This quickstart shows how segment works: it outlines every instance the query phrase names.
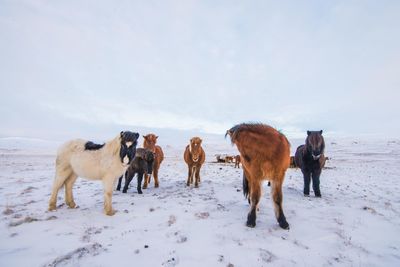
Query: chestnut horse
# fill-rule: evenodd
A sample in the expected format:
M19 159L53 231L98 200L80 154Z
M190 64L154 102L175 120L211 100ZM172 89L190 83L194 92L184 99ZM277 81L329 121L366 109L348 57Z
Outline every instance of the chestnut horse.
M243 172L243 192L251 205L250 213L249 211L246 225L249 227L255 227L256 223L256 215L257 207L259 203L262 189L261 184L264 179L271 181L271 192L274 205L275 215L281 228L288 229L289 225L283 212L282 205L282 186L287 168L289 167L290 151L290 145L287 139L284 135L268 125L260 124L243 124L245 123L234 126L225 134L230 136L232 144L236 145L240 153Z
M190 144L186 146L186 148L184 154L184 159L188 166L188 173L187 186L191 186L189 185L193 183L193 176L195 176L195 187L198 187L200 180L200 170L202 165L205 161L205 153L202 147L201 146L202 140L198 137L194 137L190 139Z
M144 138L143 148L147 149L153 152L155 157L154 156L153 175L156 189L160 186L159 185L158 173L161 163L164 158L164 154L162 149L160 146L156 145L158 137L154 134L150 133L152 134L146 134L148 135L142 137ZM145 174L144 184L143 185L143 189L146 189L148 185L150 182L151 175L149 174Z

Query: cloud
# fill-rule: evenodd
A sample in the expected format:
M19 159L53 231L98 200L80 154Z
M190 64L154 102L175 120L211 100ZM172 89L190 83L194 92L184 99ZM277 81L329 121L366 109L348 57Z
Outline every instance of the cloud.
M199 130L213 133L223 131L237 123L245 121L262 121L289 132L303 132L308 129L325 129L331 132L400 134L397 101L399 97L400 38L398 34L400 4L396 1L362 1L311 1L306 3L263 1L251 3L226 1L216 2L200 1L122 2L112 5L106 1L100 1L93 5L88 2L54 1L24 1L20 2L2 2L0 10L0 33L5 42L0 42L0 89L5 98L0 99L1 120L0 133L4 134L19 126L23 132L24 124L14 124L28 109L31 120L40 120L44 130L51 130L55 121L61 121L56 127L62 127L63 120L102 125L121 123L141 126ZM45 113L51 113L51 120Z

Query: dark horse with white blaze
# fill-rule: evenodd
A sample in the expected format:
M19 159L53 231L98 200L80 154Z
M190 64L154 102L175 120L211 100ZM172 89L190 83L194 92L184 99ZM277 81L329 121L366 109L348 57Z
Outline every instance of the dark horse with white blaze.
M316 197L321 197L320 186L320 175L325 163L325 158L324 154L325 144L322 134L323 130L319 131L307 131L307 137L305 141L305 144L298 147L295 154L295 162L296 166L300 168L303 174L304 182L304 190L303 192L305 196L309 196L310 192L310 180L312 179L314 193Z
M269 180L271 183L271 192L274 205L275 215L281 228L288 229L289 225L283 212L282 205L282 186L287 168L289 167L290 153L290 145L286 137L281 133L268 125L260 124L239 124L227 131L226 135L230 136L232 143L236 144L239 151L243 170L243 192L251 204L251 208L248 214L246 226L251 227L255 227L256 223L256 212L261 197L263 180Z
M137 174L137 190L139 194L142 194L142 185L143 175L146 174L151 175L153 170L154 161L155 157L153 152L149 150L142 148L136 148L136 154L125 173L125 184L122 192L126 194L129 185L135 175ZM122 175L119 179L118 184L116 190L120 191L122 180Z

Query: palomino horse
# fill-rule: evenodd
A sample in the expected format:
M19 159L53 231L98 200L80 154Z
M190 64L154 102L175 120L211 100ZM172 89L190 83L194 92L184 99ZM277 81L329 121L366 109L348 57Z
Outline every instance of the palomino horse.
M243 192L251 204L251 208L247 218L247 227L255 227L256 223L256 213L262 191L261 183L265 178L272 183L271 190L275 213L278 222L281 228L288 229L289 225L284 215L282 207L282 185L286 171L289 165L290 153L290 145L287 139L284 135L268 125L260 124L239 124L227 131L226 135L229 135L232 143L236 145L240 153L243 172Z
M137 148L135 157L134 157L125 173L125 184L122 192L127 194L128 187L136 173L137 175L137 190L139 194L142 194L142 186L143 174L147 174L151 175L152 173L154 162L154 153L149 150L142 148ZM121 187L122 179L122 175L119 179L118 184L116 190L119 191Z
M160 165L164 158L164 156L162 148L156 144L158 138L159 137L154 134L146 134L148 135L142 137L144 138L143 148L147 149L153 152L155 156L153 168L153 175L156 189L158 186L159 188L158 170L159 172ZM144 188L145 190L150 182L151 175L149 174L145 174L144 184L143 185L143 190Z
M202 140L198 137L194 137L190 139L190 144L186 146L184 153L184 159L188 166L188 173L187 186L191 186L189 185L193 183L193 176L195 176L195 187L199 187L198 186L200 182L200 170L202 165L205 161L205 153L202 147L201 146Z
M324 154L325 144L322 134L323 130L319 131L307 131L307 137L304 145L299 146L296 151L295 156L295 162L296 166L300 168L303 174L304 182L304 191L303 189L304 196L309 196L310 192L310 181L312 177L312 180L314 193L316 197L321 197L320 186L320 175L323 168L325 164L325 158Z
M88 141L80 139L73 140L66 143L58 150L56 161L56 173L51 196L49 203L49 210L56 210L57 195L60 188L65 184L65 202L71 209L76 207L73 197L72 190L74 184L78 176L92 180L102 180L104 189L104 210L106 215L114 215L115 211L112 208L112 194L114 181L123 174L135 155L137 142L139 134L127 131L121 133L112 140L101 145Z

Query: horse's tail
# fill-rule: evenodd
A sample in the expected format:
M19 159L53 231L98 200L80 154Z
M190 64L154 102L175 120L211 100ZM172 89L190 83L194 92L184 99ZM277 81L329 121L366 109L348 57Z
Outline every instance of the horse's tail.
M249 187L247 178L244 172L243 173L243 193L246 198L248 198L249 194Z

